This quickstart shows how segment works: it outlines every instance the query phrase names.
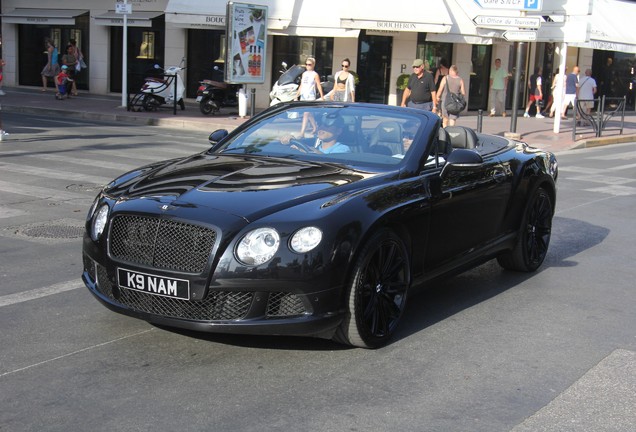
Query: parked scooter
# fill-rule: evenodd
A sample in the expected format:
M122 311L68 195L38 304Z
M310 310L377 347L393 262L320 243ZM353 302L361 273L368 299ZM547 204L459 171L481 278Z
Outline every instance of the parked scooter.
M219 111L221 107L234 107L238 106L238 98L237 94L241 85L237 84L229 84L223 81L209 80L202 80L198 88L196 100L199 104L201 113L205 115L215 114ZM214 66L214 71L222 75L222 71L218 66Z
M140 103L146 111L155 111L160 106L166 104L174 105L175 95L175 79L176 81L176 98L181 110L185 110L185 104L183 98L185 87L182 79L179 73L186 68L181 66L171 66L165 69L155 63L154 68L163 72L163 77L147 77L141 89ZM186 58L183 58L181 64L183 64Z
M281 102L286 102L296 100L298 89L299 88L302 74L307 69L303 66L299 65L294 65L287 69L287 63L282 62L281 76L275 83L270 93L270 107ZM324 80L320 82L325 96L333 89L333 79Z

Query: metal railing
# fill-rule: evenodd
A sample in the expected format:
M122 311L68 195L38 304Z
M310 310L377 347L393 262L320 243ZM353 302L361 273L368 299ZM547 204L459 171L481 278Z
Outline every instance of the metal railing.
M591 99L577 99L575 103L576 107L576 117L572 131L572 140L576 139L577 126L580 126L580 121L583 120L590 124L594 131L596 137L601 137L602 131L606 130L619 130L621 135L623 134L625 116L626 96L620 97L605 97L604 95L599 98ZM607 125L609 120L616 115L620 115L620 128L607 129ZM597 104L597 109L596 113L587 113L586 110L590 104Z

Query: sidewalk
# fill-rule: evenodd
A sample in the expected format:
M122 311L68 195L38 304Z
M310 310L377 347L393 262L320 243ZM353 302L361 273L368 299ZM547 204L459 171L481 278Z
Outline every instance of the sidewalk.
M79 96L66 100L55 100L53 88L45 92L29 87L5 87L6 96L0 96L0 103L4 112L25 113L71 118L80 118L96 120L122 122L200 130L207 134L217 129L225 129L232 130L247 119L238 117L236 108L222 109L219 115L206 116L201 113L197 104L193 101L186 102L186 109L183 111L178 108L175 116L172 107L161 108L155 112L133 112L121 107L121 96L99 95L81 92ZM521 135L521 140L537 147L556 152L572 149L624 142L636 142L636 111L627 111L622 135L620 135L620 118L610 121L601 138L595 138L592 127L577 127L577 140L572 140L572 129L573 123L571 119L562 121L558 135L553 132L554 119L523 118L523 111L517 118L516 132ZM482 132L500 135L511 131L511 117L489 117L485 110L482 122ZM478 118L477 113L471 112L460 117L457 124L477 129ZM5 123L4 127L11 133L11 125Z

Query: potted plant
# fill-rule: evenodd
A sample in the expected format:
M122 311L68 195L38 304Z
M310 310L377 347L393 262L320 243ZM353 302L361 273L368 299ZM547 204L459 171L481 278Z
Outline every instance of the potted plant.
M396 82L396 87L397 103L398 107L401 104L404 91L407 87L410 76L409 74L402 74L400 75L399 75Z

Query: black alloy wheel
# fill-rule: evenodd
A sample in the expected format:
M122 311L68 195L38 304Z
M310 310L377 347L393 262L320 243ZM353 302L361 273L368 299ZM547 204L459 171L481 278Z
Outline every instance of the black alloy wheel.
M408 252L402 240L395 234L386 229L375 234L363 248L355 265L348 293L348 314L338 330L334 338L339 342L365 348L375 348L385 345L394 333L406 305L407 290L410 284L410 272Z
M529 206L527 207L526 212L517 243L514 249L499 256L498 261L501 266L507 269L519 271L530 272L535 271L543 262L546 256L550 241L553 215L553 209L550 197L545 189L539 188L535 193Z

